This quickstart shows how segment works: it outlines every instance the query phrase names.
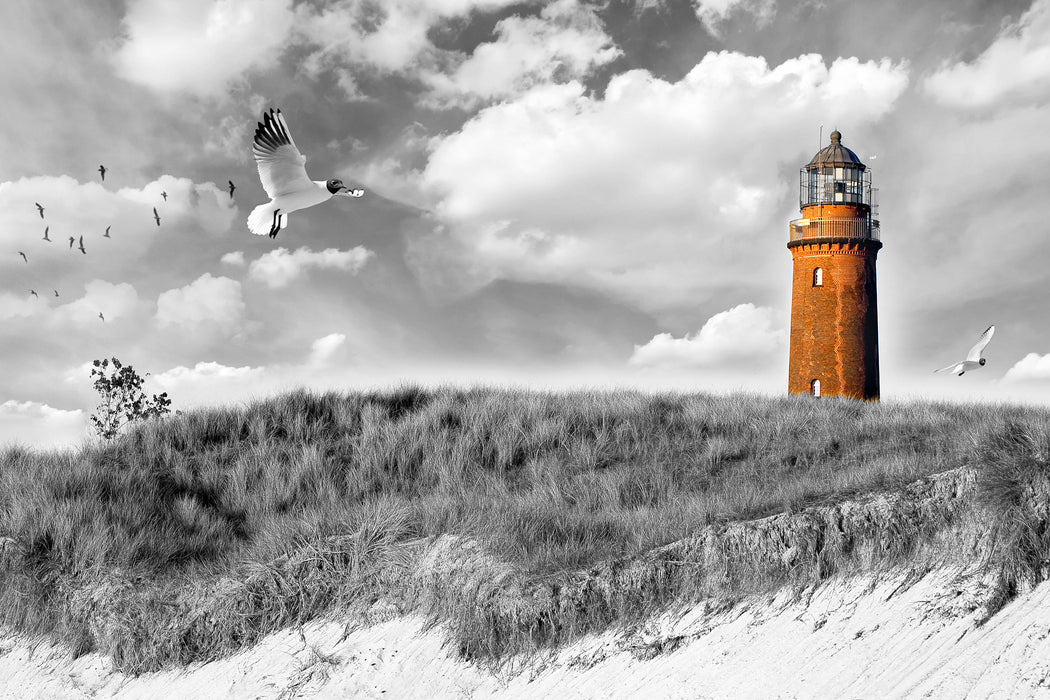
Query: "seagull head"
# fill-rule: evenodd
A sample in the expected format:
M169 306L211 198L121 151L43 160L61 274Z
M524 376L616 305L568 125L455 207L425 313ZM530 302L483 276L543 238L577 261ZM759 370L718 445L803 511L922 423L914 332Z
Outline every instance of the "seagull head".
M326 184L328 191L334 196L355 196L352 190L344 185L341 179L329 179Z
M984 358L980 358L979 363L982 367L983 366L986 364L986 359Z

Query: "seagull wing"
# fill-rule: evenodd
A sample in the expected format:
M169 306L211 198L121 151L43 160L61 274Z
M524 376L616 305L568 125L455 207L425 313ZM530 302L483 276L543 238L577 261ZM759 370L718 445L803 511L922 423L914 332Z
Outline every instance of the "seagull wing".
M978 341L970 350L966 359L973 362L979 362L983 351L990 341L994 333L995 326L991 324L983 333Z
M306 160L294 143L280 110L271 110L263 115L263 122L259 123L256 130L252 149L256 161L261 181L267 194L272 200L279 196L308 189L314 186L307 174L304 165Z
M946 372L950 371L953 373L957 373L961 368L962 362L957 362L948 366L935 370L934 369L934 373Z

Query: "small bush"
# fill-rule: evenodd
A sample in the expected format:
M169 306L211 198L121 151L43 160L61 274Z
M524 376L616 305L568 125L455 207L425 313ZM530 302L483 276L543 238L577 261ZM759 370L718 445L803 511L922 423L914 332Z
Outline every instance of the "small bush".
M170 400L165 392L148 399L141 388L144 381L131 365L124 365L115 357L110 359L94 360L91 375L94 379L93 387L103 399L97 408L97 413L89 416L98 435L107 441L115 438L122 427L131 422L162 416L169 413Z

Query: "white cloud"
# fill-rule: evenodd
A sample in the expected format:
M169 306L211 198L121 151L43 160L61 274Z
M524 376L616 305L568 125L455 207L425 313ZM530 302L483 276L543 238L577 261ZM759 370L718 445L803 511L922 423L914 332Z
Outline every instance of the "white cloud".
M112 57L119 76L164 93L184 92L205 96L218 96L246 70L274 65L282 52L283 43L293 25L294 16L290 0L182 0L174 4L168 0L136 0L129 5L123 21L124 37Z
M759 26L765 25L773 18L776 7L775 0L693 0L694 9L697 17L701 21L708 32L715 36L721 36L723 23L735 12L748 12L755 16Z
M233 251L222 256L220 261L224 264L236 267L242 267L246 265L244 254L242 251Z
M210 273L206 273L193 282L183 287L166 291L160 294L157 301L156 319L162 327L170 325L196 327L205 324L212 324L225 330L232 330L239 326L245 307L240 283L227 277L213 277Z
M1004 377L1004 381L1013 382L1022 382L1036 380L1050 380L1050 353L1042 355L1033 352L1026 355L1007 371Z
M264 371L264 367L252 367L248 366L234 367L228 366L215 362L198 362L191 368L183 366L177 366L154 377L155 381L166 389L171 389L185 383L204 382L219 380L242 379L257 376Z
M1036 0L1016 23L1005 28L991 45L972 63L961 62L947 65L926 79L925 87L936 99L952 107L976 109L1018 102L1045 101L1050 90L1050 0Z
M877 121L889 112L909 81L905 64L839 58L828 67L819 55L804 55L771 68L763 58L725 52L709 54L678 82L665 81L639 69L614 76L603 97L589 96L580 83L536 86L517 99L483 109L456 133L435 142L420 180L435 216L432 227L409 240L410 260L430 287L476 288L497 278L582 285L655 309L702 297L705 290L738 282L740 257L754 257L739 244L783 229L786 205L797 190L776 166L798 166L812 156L811 126L825 119L856 130Z
M533 85L551 82L564 82L583 77L596 67L610 62L621 53L604 30L601 20L593 9L583 6L576 0L559 0L546 6L537 17L510 16L500 21L495 27L496 41L481 44L450 73L433 69L424 72L422 78L431 88L430 102L439 106L471 107L482 101L517 95Z
M0 445L17 444L40 448L55 448L66 447L76 444L86 437L87 417L84 411L58 409L40 402L8 400L0 404Z
M687 365L707 367L732 364L773 355L786 346L787 333L775 323L774 310L768 307L757 307L747 302L712 316L696 334L678 338L666 333L657 334L646 345L636 346L629 360L629 364L645 366L666 366Z
M101 312L107 324L135 314L140 306L139 297L134 287L128 283L119 283L115 284L102 280L91 280L85 286L85 292L83 296L73 301L57 307L56 312L60 319L82 326L98 326L104 321L98 317Z
M577 0L557 0L545 4L538 17L509 17L498 23L496 41L483 43L472 56L434 45L432 31L447 22L520 4L519 0L454 0L419 2L415 0L337 0L320 7L304 2L293 9L290 0L191 0L173 5L165 0L135 0L124 18L125 37L114 52L113 61L120 76L163 93L185 92L206 96L219 96L247 72L275 64L286 46L305 47L308 52L297 60L297 71L311 79L330 72L347 100L367 99L360 89L360 74L401 75L419 79L434 88L435 101L448 105L511 94L542 80L578 77L618 55L595 12ZM243 157L244 149L236 150L237 136L245 134L243 125L225 119L206 137L206 150Z
M314 365L322 365L332 358L338 349L343 346L346 340L346 335L338 333L332 333L316 340L311 345L311 350L309 358L309 364Z
M434 62L440 54L427 34L440 22L457 17L465 17L476 11L489 12L517 3L517 0L434 0L426 2L415 0L389 0L381 4L364 0L339 0L318 11L306 3L297 8L297 34L299 40L317 48L302 61L301 70L314 77L323 70L337 67L375 70L381 73L397 73L416 68L421 61ZM345 73L339 77L344 82L354 80L352 73Z
M361 246L348 250L340 250L333 248L315 252L304 246L292 252L282 247L262 256L249 266L249 275L255 280L263 282L273 289L283 288L306 272L310 268L340 269L355 275L375 253Z
M168 393L174 407L185 408L200 405L214 405L218 402L259 397L277 388L270 381L265 367L239 366L227 366L213 361L196 363L193 367L178 366L150 378L163 390Z

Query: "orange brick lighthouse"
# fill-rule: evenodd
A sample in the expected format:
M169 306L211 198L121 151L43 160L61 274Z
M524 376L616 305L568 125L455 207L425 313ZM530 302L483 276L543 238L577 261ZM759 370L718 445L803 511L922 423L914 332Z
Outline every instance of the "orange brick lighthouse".
M880 247L878 213L870 171L849 148L842 145L839 131L831 132L831 144L820 150L800 172L800 218L790 222L789 248L793 259L793 273L788 388L790 393L874 400L880 398L876 282L876 257Z

